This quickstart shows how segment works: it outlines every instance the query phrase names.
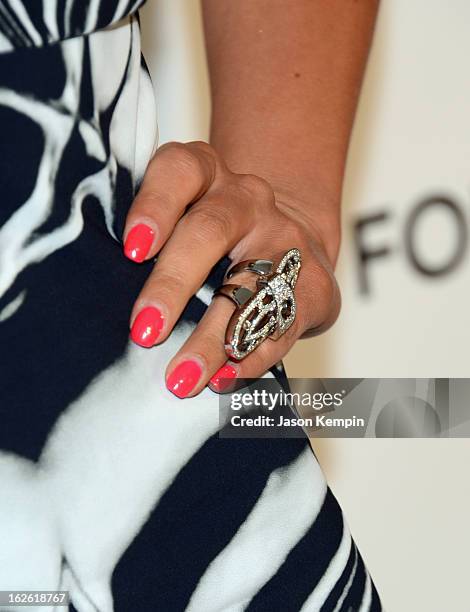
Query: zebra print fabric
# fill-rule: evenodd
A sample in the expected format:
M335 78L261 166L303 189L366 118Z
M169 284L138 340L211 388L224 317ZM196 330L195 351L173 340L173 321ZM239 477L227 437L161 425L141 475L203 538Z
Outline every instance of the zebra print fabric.
M18 47L38 47L73 37L83 35L106 27L118 21L125 16L134 13L146 0L0 0L0 52L10 51Z
M164 388L164 366L200 319L229 262L222 260L190 303L170 339L161 346L147 351L128 341L128 317L135 298L153 264L136 265L123 257L121 240L125 217L156 144L153 88L141 57L138 22L134 14L116 20L135 6L132 2L9 1L0 3L1 48L0 61L0 375L0 590L70 590L72 610L79 612L173 612L380 611L379 597L306 439L219 439L217 396L207 389L194 399L179 401ZM87 36L81 34L111 23Z

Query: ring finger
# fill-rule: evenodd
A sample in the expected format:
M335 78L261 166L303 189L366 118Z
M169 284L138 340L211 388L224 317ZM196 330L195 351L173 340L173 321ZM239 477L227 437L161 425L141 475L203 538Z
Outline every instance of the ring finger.
M215 391L220 392L229 391L239 378L259 377L270 367L279 361L288 351L295 340L294 336L288 332L275 341L267 340L261 343L254 351L241 361L227 360L224 344L225 335L228 322L234 310L234 306L228 299L215 298L194 331L168 365L166 375L167 388L181 398L196 395L208 384Z
M197 394L209 382L212 389L221 392L229 390L239 377L258 377L283 357L293 344L298 334L295 324L276 341L264 341L242 361L228 360L225 350L225 337L229 321L236 307L231 300L221 296L213 300L197 327L168 365L166 380L168 388L179 397L187 397ZM256 291L256 276L254 272L240 271L229 281ZM267 248L259 252L269 252Z

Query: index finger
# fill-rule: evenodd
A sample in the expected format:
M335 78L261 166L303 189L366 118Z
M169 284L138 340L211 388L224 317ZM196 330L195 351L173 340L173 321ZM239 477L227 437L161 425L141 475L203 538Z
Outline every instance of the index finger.
M131 260L139 263L154 256L166 242L177 222L184 213L187 206L201 197L211 187L216 175L217 161L216 156L210 146L203 142L185 143L168 143L158 149L149 164L139 191L128 213L124 233L124 253Z

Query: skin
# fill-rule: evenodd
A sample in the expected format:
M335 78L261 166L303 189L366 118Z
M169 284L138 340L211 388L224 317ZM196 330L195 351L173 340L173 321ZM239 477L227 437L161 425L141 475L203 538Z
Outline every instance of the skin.
M276 342L267 340L243 360L232 364L239 377L258 377L285 355L299 337L322 332L335 321L341 304L333 272L340 244L340 205L346 155L360 87L375 22L377 1L369 0L239 0L235 2L203 0L203 13L212 92L212 119L210 143L170 143L160 147L148 167L144 181L128 215L124 239L133 227L143 222L156 232L146 260L160 254L154 269L136 301L131 316L131 325L144 306L157 306L163 314L163 328L156 343L165 341L191 296L200 288L212 266L226 253L234 262L254 258L271 258L295 246L302 252L302 267L296 287L297 317L291 328ZM201 377L189 396L198 394L227 360L224 348L225 329L235 306L226 298L216 298L192 334L167 366L167 378L177 365L190 358L202 367ZM243 283L248 278L238 277L232 282Z

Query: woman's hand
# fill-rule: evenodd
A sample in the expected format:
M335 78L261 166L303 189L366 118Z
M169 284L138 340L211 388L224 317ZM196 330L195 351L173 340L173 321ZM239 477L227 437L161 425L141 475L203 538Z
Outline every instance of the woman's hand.
M201 141L187 144L172 143L160 146L149 165L140 190L129 212L124 233L125 255L134 261L140 262L159 255L154 268L135 303L131 317L131 339L141 346L150 347L165 340L171 332L187 303L203 284L211 269L223 256L228 255L234 263L248 259L269 259L294 247L301 251L302 267L295 289L297 312L293 325L276 341L266 340L242 361L228 363L224 347L225 331L234 308L230 301L222 298L214 299L194 331L168 365L166 375L167 388L180 398L195 395L208 383L213 390L221 391L222 380L238 377L250 378L259 376L283 357L301 335L324 331L337 317L340 302L339 294L328 256L337 251L339 236L325 237L299 202L292 198L282 197L264 180L255 176L232 173L211 146Z

